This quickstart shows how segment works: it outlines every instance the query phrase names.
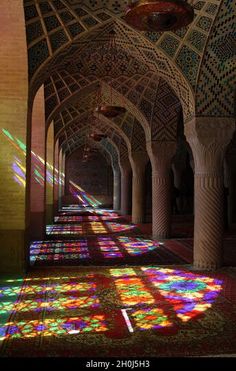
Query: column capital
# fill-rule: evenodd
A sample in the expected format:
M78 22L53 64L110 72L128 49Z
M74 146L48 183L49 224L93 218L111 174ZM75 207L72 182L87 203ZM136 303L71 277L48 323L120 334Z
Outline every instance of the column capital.
M129 155L130 162L133 172L133 173L145 171L145 167L149 160L149 159L148 155L146 151L139 151L135 152L130 152Z
M190 143L197 140L198 142L204 146L210 146L214 145L221 146L225 147L230 141L235 130L235 119L226 117L195 117L185 125L185 134L188 141Z
M149 141L151 142L147 142L147 150L152 164L153 172L162 170L160 169L166 170L170 167L171 161L176 151L177 143L174 141Z
M177 146L177 145L176 141L151 141L146 143L148 153L151 159L152 156L159 156L166 157L173 156L176 150Z
M235 130L235 120L231 118L218 117L196 117L186 124L185 129L185 134L193 152L195 164L195 172L200 173L204 172L217 173L220 171L225 152L225 150L231 139Z
M119 165L120 165L121 172L126 174L130 172L131 172L131 165L129 159L125 159L124 161L123 159L119 161Z

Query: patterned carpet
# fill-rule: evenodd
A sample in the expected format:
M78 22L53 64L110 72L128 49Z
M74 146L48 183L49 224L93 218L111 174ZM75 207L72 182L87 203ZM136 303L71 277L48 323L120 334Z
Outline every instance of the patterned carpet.
M168 357L195 357L211 355L231 355L236 353L236 268L225 268L214 273L195 271L191 269L192 258L192 239L167 240L162 243L143 235L139 227L123 220L110 210L95 210L72 205L63 209L52 225L47 227L48 241L36 241L31 244L30 256L32 269L25 277L11 277L0 281L0 356L4 358L15 357L100 357L135 358ZM232 240L229 245L233 248Z
M123 267L85 268L51 268L32 272L24 278L3 280L0 285L0 315L1 357L73 357L168 357L201 356L209 354L232 354L236 352L236 270L224 268L216 274L190 271L186 266L137 266L128 268Z

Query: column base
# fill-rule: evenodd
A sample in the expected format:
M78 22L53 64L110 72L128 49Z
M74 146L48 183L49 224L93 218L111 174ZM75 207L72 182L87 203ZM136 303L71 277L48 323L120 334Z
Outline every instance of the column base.
M143 224L144 222L144 217L133 217L132 220L132 224Z
M220 263L211 262L207 262L207 263L203 261L194 261L193 266L194 270L201 270L214 271L218 269L222 266Z
M26 271L26 251L25 234L25 230L0 230L0 274L24 274Z
M161 240L170 239L171 237L170 238L170 233L153 233L152 236L153 239L157 240Z

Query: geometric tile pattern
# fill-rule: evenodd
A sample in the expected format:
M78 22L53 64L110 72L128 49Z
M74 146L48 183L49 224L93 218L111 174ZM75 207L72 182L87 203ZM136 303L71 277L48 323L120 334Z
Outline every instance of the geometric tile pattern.
M81 144L85 144L85 139L88 134L88 132L84 122L80 122L80 125L76 124L75 125L71 124L68 129L63 131L64 139L62 139L61 144L62 148L66 151L69 149L70 153L71 152L78 148ZM111 127L95 118L93 123L99 132L101 132L109 137L109 141L115 149L117 154L119 151L117 147L121 142L124 149L128 152L127 146L122 138L120 137L118 132L114 132L114 128ZM118 161L117 157L115 160L112 153L114 165ZM101 141L100 144L104 144L108 141ZM110 145L109 149L112 146Z
M55 128L56 138L66 134L67 139L82 130L84 130L84 134L88 133L88 126L96 130L96 128L100 131L105 134L120 137L120 135L130 148L130 138L126 136L122 129L119 126L100 115L100 117L96 119L94 115L88 119L88 114L86 110L84 113L79 112L77 108L73 105L69 105L66 109L62 110L55 118L54 122Z
M216 22L214 23L208 44L202 63L200 76L197 87L197 108L196 106L197 115L206 116L221 116L226 117L235 115L235 97L236 75L236 6L235 1L231 0L222 2Z
M204 45L205 47L206 39L206 35L201 32L197 31L198 30L193 30L189 35L187 39L190 44L196 48L199 52L203 51Z
M80 0L24 0L29 66L29 77L32 81L31 92L45 82L46 110L46 117L49 118L51 113L62 105L66 104L71 97L105 76L112 84L114 90L127 98L133 104L128 109L133 120L142 124L147 138L147 128L144 121L149 124L151 138L172 138L175 130L172 117L177 116L175 109L179 110L176 95L180 99L186 119L193 115L196 106L197 115L230 116L234 114L235 80L235 5L233 0L224 1L220 0L203 1L188 0L193 5L195 15L192 24L175 32L153 33L138 32L125 24L123 17L127 1L120 2L112 0L104 1ZM111 28L116 31L118 51L116 61L117 68L112 72L110 62L112 54L106 56L102 51L107 47ZM142 128L133 128L134 123L122 120L120 124L133 146L139 146L142 141L134 138L143 138ZM157 87L162 85L161 79L167 82L165 87L171 87L172 101L161 90L159 93L163 101L158 101ZM164 103L168 105L167 119L160 118L157 113L159 108L163 118ZM57 130L62 128L62 120L58 120ZM67 118L63 117L63 122L67 122Z
M151 130L152 139L156 140L156 133L162 123L161 136L164 141L163 127L170 133L165 135L169 138L172 129L171 127L178 117L178 111L180 108L180 103L167 84L161 79L155 79L153 74L149 74L149 76L141 78L138 81L127 94L129 94L129 98L136 91L140 91L135 102L139 109L148 120L148 124ZM145 150L145 141L146 143L145 133L142 126L139 122L142 122L142 117L139 121L129 111L125 115L113 120L113 123L120 128L120 133L125 135L127 144L132 146L132 151ZM92 99L92 93L89 95L86 94L86 87L80 91L79 95L87 98L79 100L79 105L70 105L58 115L53 117L55 125L56 136L66 126L70 127L73 122L82 120L82 114L86 114L87 110L91 110L91 103L96 97ZM50 89L48 94L53 94L58 97L60 90L64 91L66 84L63 79L58 79L58 73L52 82L45 87L46 103L51 95L47 96L48 87L58 87L58 91ZM121 83L126 83L126 79L122 79ZM174 130L176 137L176 126ZM161 117L164 111L165 115ZM113 99L117 98L113 95Z
M183 70L185 75L190 83L191 83L192 87L194 87L196 83L196 78L198 73L198 69L200 64L200 57L197 53L187 46L183 46L179 51L176 60L177 65Z
M111 85L114 87L117 80L122 88L126 87L126 93L124 94L139 110L147 119L146 125L154 127L155 122L152 118L152 115L156 114L157 109L155 107L156 101L164 99L166 106L165 110L173 110L175 114L175 108L171 102L176 102L176 98L173 92L163 80L160 93L163 96L157 95L158 85L160 79L154 74L147 73L144 75L139 75L139 80L133 84L130 76L124 77L120 76L112 80ZM86 88L83 89L83 85L88 87L90 94L98 88L95 80L93 89L90 80L81 78L76 81L75 74L66 71L62 71L52 75L45 85L46 109L46 115L48 117L48 125L54 118L56 132L58 132L58 118L50 115L53 110L60 106L60 102L67 98L74 94L79 103L76 116L80 113L81 114L91 108L91 102L97 98L92 98L87 92ZM128 121L128 117L136 116L136 126L138 121L144 125L144 118L137 114L124 98L117 98L113 90L113 100L119 104L123 103L133 115L127 114L120 122L120 118L112 120L120 126L125 133L127 137L131 139L132 134L133 120ZM109 85L103 84L102 99L107 100L110 98L110 90ZM139 141L142 147L145 139L141 128L142 135L137 137L142 138ZM66 115L63 121L71 121L71 115L73 112ZM76 85L78 90L72 91L71 86ZM62 128L61 120L59 120L59 129ZM146 132L147 127L144 127ZM50 105L48 108L48 101ZM82 99L81 97L87 97Z
M178 70L174 68L174 64L169 61L173 57L182 36L178 35L178 39L173 36L173 33L166 33L166 41L161 34L156 47L160 43L166 54L161 57L159 52L153 49L153 44L150 40L145 42L146 38L142 36L145 33L139 33L127 27L122 18L125 8L125 1L120 4L116 1L91 2L87 1L82 2L65 0L55 2L48 0L38 2L25 0L25 12L28 26L32 28L32 23L42 23L41 29L41 33L35 41L39 42L42 38L46 39L47 45L49 52L48 58L56 51L62 47L61 53L55 56L57 68L64 60L65 52L71 55L71 50L80 52L80 48L79 43L75 45L70 45L74 38L80 40L82 36L84 38L83 45L86 38L92 40L93 36L95 37L94 42L98 44L100 41L98 37L100 31L104 41L108 36L102 32L104 22L111 19L114 27L118 28L120 33L121 46L123 50L129 50L133 55L138 53L140 62L136 66L147 66L149 69L154 67L156 72L160 70L168 81L175 80L172 85L186 105L189 106L189 94L185 91L189 89ZM42 63L30 67L31 78ZM35 6L30 19L28 14L31 6ZM50 63L54 63L52 57L47 67L50 74ZM120 24L113 21L120 19ZM29 51L33 44L29 43ZM145 44L151 44L147 47ZM43 79L43 75L39 78ZM41 80L38 84L44 81ZM31 64L31 57L29 62Z
M177 137L177 126L179 119L181 111L181 105L178 98L171 92L171 88L163 81L165 80L160 79L155 103L151 125L152 133L152 141L176 141Z
M165 35L162 39L160 43L159 42L159 47L163 50L171 57L173 57L174 56L177 49L180 43L180 41L176 38L170 35Z
M205 31L209 31L212 23L212 19L208 18L210 17L202 16L198 21L196 24L198 27Z

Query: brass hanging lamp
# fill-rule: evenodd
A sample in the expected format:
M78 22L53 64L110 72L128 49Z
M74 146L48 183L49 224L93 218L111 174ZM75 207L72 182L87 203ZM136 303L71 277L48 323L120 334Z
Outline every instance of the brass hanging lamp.
M94 140L96 142L100 142L101 140L106 138L107 136L105 134L94 132L93 131L90 135L90 139Z
M95 112L99 115L101 114L108 118L114 118L126 112L126 110L124 106L120 106L116 104L114 104L114 101L112 87L110 84L109 89L109 102L107 103L103 103L102 94L102 88L100 83L100 86L98 90L97 102L97 106L95 108Z
M91 114L88 115L87 127L87 131L86 140L88 144L91 139L92 140L96 142L100 142L103 139L107 137L108 136L103 133L97 128L96 127L96 121L95 117L92 116L90 117ZM87 144L85 147L84 152L85 153L90 156L92 153L92 147ZM94 122L94 126L93 124Z
M107 103L102 103L102 85L100 84L98 91L97 104L97 108L96 106L95 111L98 115L101 114L108 118L113 118L126 112L126 110L124 106L120 106L114 103L112 85L110 81L110 85L108 82L109 88L109 102ZM108 47L107 52L110 57L111 68L112 72L115 68L117 61L117 57L118 51L117 53L116 38L116 34L114 30L111 30L109 34L109 43Z
M168 31L172 31L186 26L192 22L194 18L194 11L191 5L184 0L160 0L156 1L146 0L138 0L136 1L132 1L128 7L125 16L125 20L127 24L140 31L159 32Z
M96 107L95 112L99 114L103 114L105 117L109 118L113 118L117 116L126 112L126 110L124 107L112 105L105 105L106 104Z

